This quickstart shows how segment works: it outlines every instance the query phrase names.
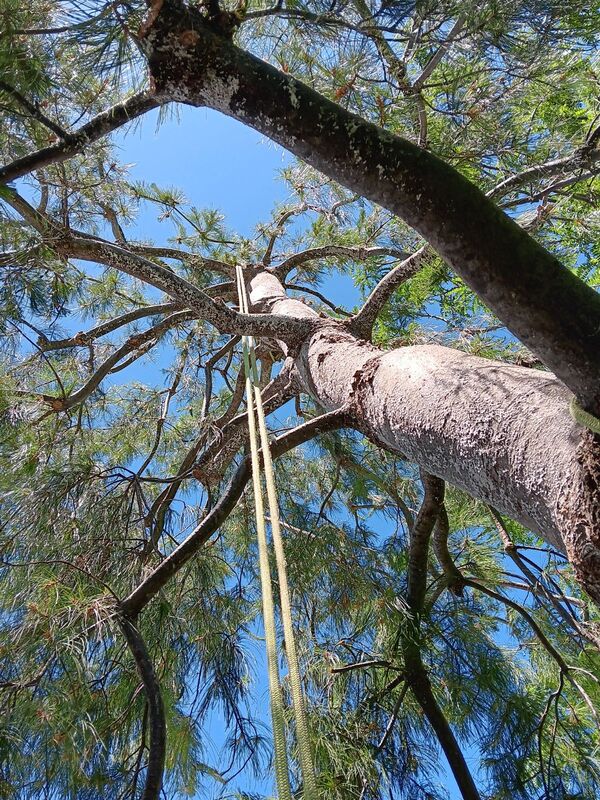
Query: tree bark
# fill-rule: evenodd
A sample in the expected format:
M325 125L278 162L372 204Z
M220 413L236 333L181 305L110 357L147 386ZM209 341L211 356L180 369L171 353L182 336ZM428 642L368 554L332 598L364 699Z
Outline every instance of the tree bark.
M566 552L582 585L595 601L600 602L600 438L580 427L569 414L570 392L550 373L476 357L439 345L413 346L385 352L352 335L343 324L324 320L295 353L296 366L304 388L327 411L350 406L353 424L374 442L400 454L428 471L500 510L538 534L553 547ZM287 297L276 275L261 271L250 280L250 301L257 311L304 316L317 314L302 303Z
M575 393L581 405L593 414L600 415L600 297L568 270L456 170L427 151L352 114L285 73L234 46L228 38L211 28L198 9L186 7L181 0L155 0L141 34L156 98L160 102L175 101L217 109L250 125L343 185L395 213L422 234L519 339L531 349Z

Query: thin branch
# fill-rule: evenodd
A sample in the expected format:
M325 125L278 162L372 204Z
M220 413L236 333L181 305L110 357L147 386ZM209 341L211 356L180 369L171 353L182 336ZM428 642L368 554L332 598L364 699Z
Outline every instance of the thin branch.
M376 755L381 752L391 735L401 707L409 686L407 682L405 681L396 700L386 728L375 750Z
M39 122L54 133L61 139L67 139L68 133L62 127L47 117L40 109L39 104L30 101L17 90L5 81L0 78L0 90L12 97L28 112L31 117Z
M284 288L291 290L298 291L312 295L318 298L323 303L336 313L342 316L351 317L351 313L333 303L321 293L313 288L298 284L283 283Z
M418 92L421 90L424 84L445 56L454 41L458 35L463 29L467 18L463 14L459 14L453 26L444 40L425 66L419 76L413 81L412 85L413 91Z
M224 462L228 464L235 454L242 446L245 441L244 435L240 433L240 427L246 423L246 413L235 417L243 395L244 383L240 394L238 381L229 405L223 414L210 425L210 430L217 431L214 439L206 448L201 457L196 460L201 448L205 443L209 430L202 430L195 444L189 449L181 463L177 475L171 481L169 486L158 495L145 519L146 526L153 529L152 540L156 543L162 532L167 512L184 479L192 476L208 485L213 477L220 478L224 469ZM290 399L291 393L287 391L289 380L289 370L284 367L280 373L271 383L272 394L265 388L264 398L270 413L278 406ZM215 467L216 458L220 457L221 465ZM278 391L283 386L284 392Z
M447 586L451 592L457 595L462 595L464 583L462 574L456 565L452 557L448 548L449 522L445 505L442 504L433 532L433 549L437 559L444 573L447 582Z
M393 663L391 661L383 659L371 659L369 660L361 661L350 664L346 664L339 667L333 667L329 670L333 674L338 674L365 668L376 667L384 667L388 669L394 669Z
M199 549L226 520L238 501L251 475L250 457L246 456L241 462L224 492L215 506L183 543L174 550L120 605L121 611L129 617L135 617L166 584L173 575L196 554ZM278 437L271 444L272 457L277 458L295 447L310 440L321 433L345 426L348 422L346 409L342 409L325 414Z
M134 350L138 350L148 343L153 341L176 325L193 318L194 314L189 311L180 311L169 316L160 322L144 331L131 337L111 354L81 388L64 398L59 398L48 395L43 396L44 401L50 405L54 411L59 412L68 410L84 401L97 389L101 382L125 356Z
M60 340L49 340L42 335L38 340L38 344L43 352L80 346L87 346L90 342L132 322L146 317L173 312L182 309L178 303L164 303L154 305L144 306L125 313L86 331L77 332L73 337Z
M147 92L140 92L127 100L117 104L95 116L75 132L68 132L61 142L42 149L16 160L0 169L0 184L9 183L35 170L64 161L79 153L84 152L89 145L114 130L160 105L158 101Z
M426 255L431 252L429 246L425 245L403 260L385 275L373 290L359 311L348 323L349 329L361 338L370 338L373 326L379 314L393 293L399 286L412 277L418 272Z
M600 643L597 638L584 627L580 625L574 614L567 611L559 600L531 570L519 553L499 512L492 507L487 507L502 541L505 554L510 558L530 584L531 591L541 596L550 603L552 607L563 621L579 635L600 649Z
M548 639L530 613L519 604L507 597L469 578L463 578L465 586L468 586L513 609L525 619L546 651L551 656L567 679L580 695L590 711L596 723L600 727L600 720L593 703L585 691L574 678L571 670L560 654Z
M569 156L557 159L533 166L503 180L492 189L487 192L487 196L493 198L507 194L523 185L536 180L566 173L570 171L577 170L596 164L600 159L600 150L588 150L586 144Z
M159 800L161 793L166 752L166 721L160 686L144 640L131 616L122 613L118 618L119 625L132 655L146 695L149 721L149 752L145 784L141 800Z
M261 263L266 267L270 265L274 246L278 238L284 230L285 223L293 216L304 213L308 208L308 204L303 204L295 208L291 209L282 213L279 218L270 237Z
M280 280L284 280L288 273L294 268L308 262L324 258L344 257L357 261L363 261L369 257L388 256L398 259L405 259L408 254L395 248L379 246L375 247L334 245L326 245L309 249L293 254L272 270Z

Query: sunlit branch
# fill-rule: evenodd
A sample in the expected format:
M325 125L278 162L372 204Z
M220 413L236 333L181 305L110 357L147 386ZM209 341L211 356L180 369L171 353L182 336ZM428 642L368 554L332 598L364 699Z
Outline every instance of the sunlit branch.
M272 337L285 342L296 343L304 339L314 327L315 320L285 317L269 314L241 314L230 308L223 302L214 301L209 294L168 268L131 251L128 247L86 235L77 235L35 209L13 189L7 189L2 197L43 235L45 242L64 257L75 258L112 267L161 290L178 302L196 312L199 318L211 323L221 332ZM220 288L230 288L227 283Z
M64 129L45 115L41 110L38 104L30 101L16 89L4 80L0 79L0 91L5 93L15 99L20 106L29 114L31 118L35 119L58 136L60 138L65 139L68 135Z
M134 335L127 340L108 357L84 385L78 390L62 398L54 397L47 395L43 396L44 401L49 404L54 411L58 412L70 409L84 401L97 389L101 382L126 355L157 339L163 334L177 325L195 317L191 311L180 311L171 315L145 331Z
M189 267L220 273L231 278L234 274L235 270L233 266L217 259L205 257L195 253L191 253L180 250L176 248L147 245L128 242L127 249L133 252L152 258L167 258L177 260Z
M144 317L170 313L182 309L178 303L164 303L160 304L139 307L85 331L78 332L72 337L60 340L50 340L41 335L38 341L41 350L45 352L54 350L88 345L96 339Z
M600 642L591 632L581 625L573 613L569 613L562 604L561 598L554 595L532 571L519 553L499 512L495 508L487 506L501 540L505 554L511 559L529 583L532 592L542 596L551 606L564 622L578 634L599 648ZM567 603L568 599L564 598Z
M379 314L394 292L398 287L417 273L430 249L425 245L409 257L404 259L385 275L373 290L359 311L348 323L351 330L358 336L362 338L370 338L373 326Z
M395 248L379 246L378 247L331 245L327 245L309 249L293 254L278 265L272 269L280 280L284 280L288 273L294 268L311 261L327 258L346 258L358 261L363 261L371 257L388 256L402 260L408 257L406 253Z
M412 88L414 92L419 92L427 80L446 55L452 44L463 29L465 25L466 19L465 15L459 14L454 24L449 32L436 51L429 60L419 75L412 83Z
M487 193L488 197L495 198L513 191L526 184L537 180L567 173L572 171L581 170L600 162L600 150L594 149L588 150L587 146L583 145L575 151L572 155L533 166L503 180Z
M75 132L70 132L59 142L18 159L0 169L0 184L9 183L31 172L68 159L74 155L85 151L90 144L150 110L159 106L160 102L146 92L140 92L127 100L117 104L95 116Z
M315 296L317 298L331 309L335 313L341 316L348 317L352 316L349 312L333 303L320 292L311 287L303 286L305 285L295 284L283 283L284 288L287 289L297 291Z
M511 608L521 615L526 621L543 647L556 663L565 677L580 695L588 708L598 726L600 726L600 719L593 703L583 688L575 679L570 668L561 655L545 635L530 613L518 603L503 595L483 585L477 581L467 578L463 578L465 586L468 586Z

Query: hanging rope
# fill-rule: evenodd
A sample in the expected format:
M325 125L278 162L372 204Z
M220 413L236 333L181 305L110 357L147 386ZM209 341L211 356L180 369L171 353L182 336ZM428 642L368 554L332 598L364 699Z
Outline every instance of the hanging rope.
M255 405L257 415L274 549L280 593L280 604L289 674L290 690L296 727L298 753L303 783L303 800L317 800L317 789L310 745L310 740L295 639L292 622L291 607L286 562L281 531L278 500L258 373L253 337L243 337L244 364L246 371L246 389L257 527L259 534L259 551L265 630L269 624L275 642L275 623L265 527L264 504L261 492L260 469L254 412ZM240 309L244 313L248 313L248 300L241 266L236 266L236 272ZM285 750L285 731L275 730L275 719L273 719L273 730L276 760L278 748L283 750L288 793L289 787L287 756ZM269 685L277 684L277 692L281 699L281 694L276 651L273 659L275 671L271 672L271 660L268 656ZM261 552L261 537L264 541L264 570ZM277 777L280 800L284 798ZM267 624L267 607L270 601L270 616ZM265 580L269 586L265 593ZM265 597L271 598L266 604ZM267 651L270 646L267 638ZM281 717L283 723L283 709Z

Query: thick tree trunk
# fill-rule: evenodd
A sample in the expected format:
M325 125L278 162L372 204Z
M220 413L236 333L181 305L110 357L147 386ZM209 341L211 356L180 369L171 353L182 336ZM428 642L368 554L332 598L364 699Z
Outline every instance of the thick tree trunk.
M384 352L350 334L342 324L325 321L303 344L296 357L296 365L305 389L328 411L350 404L354 422L369 438L498 509L540 535L550 545L568 554L579 580L596 602L600 602L600 440L574 422L569 412L570 393L552 374L471 356L454 349L434 345L407 347ZM262 272L252 278L250 298L255 310L295 316L316 315L304 304L286 297L283 287L272 273Z
M188 8L179 0L155 0L141 35L157 99L213 107L255 128L339 182L393 212L421 233L524 344L531 348L577 396L581 404L594 414L600 414L600 297L566 269L460 173L430 153L350 113L302 83L239 48L209 25L198 9Z

